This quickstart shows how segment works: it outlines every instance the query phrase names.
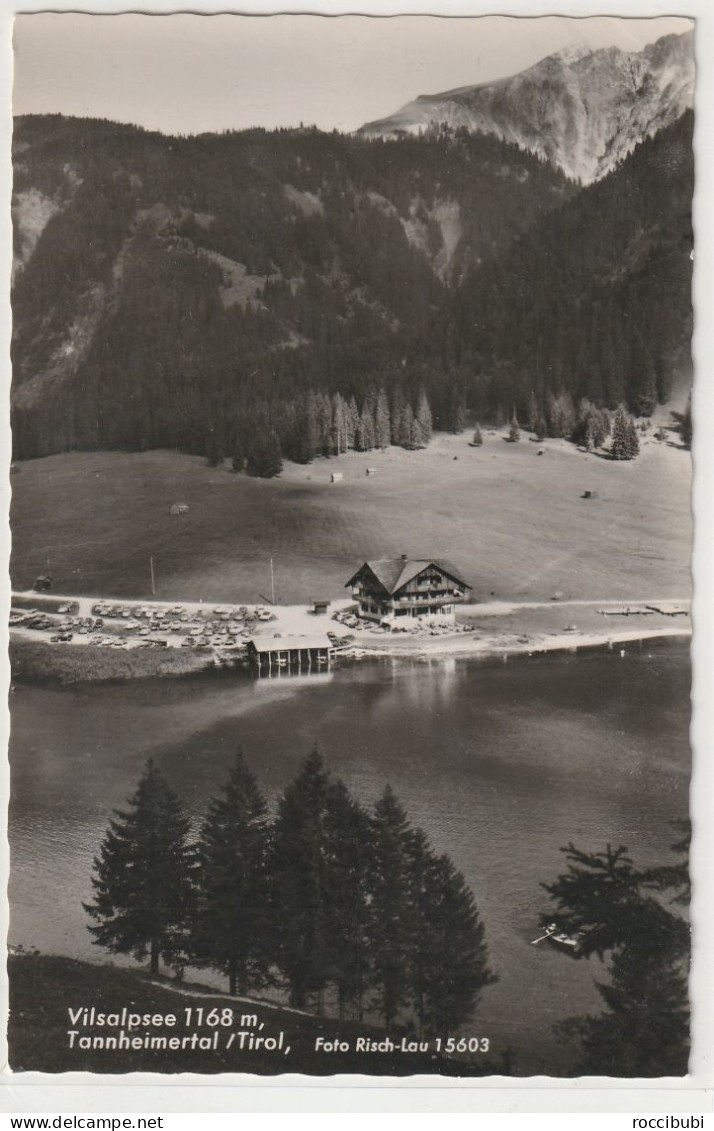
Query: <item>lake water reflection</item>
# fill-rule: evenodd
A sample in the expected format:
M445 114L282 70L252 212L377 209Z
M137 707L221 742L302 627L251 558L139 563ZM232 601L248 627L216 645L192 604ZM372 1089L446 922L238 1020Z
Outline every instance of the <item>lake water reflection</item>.
M96 961L107 959L91 942L80 901L89 897L91 865L112 808L125 803L149 754L159 763L196 822L227 772L240 743L272 804L316 743L331 769L363 803L371 804L389 781L415 824L424 828L436 849L449 853L472 887L486 925L492 965L501 979L486 991L470 1032L490 1036L495 1053L512 1048L518 1074L567 1072L571 1053L550 1031L555 1020L600 1007L593 981L603 970L530 943L545 905L540 885L562 870L560 847L571 841L587 850L625 843L642 865L666 860L674 835L669 823L689 811L689 660L684 644L643 644L626 652L547 656L494 665L467 660L363 663L314 677L255 681L242 673L211 673L197 677L59 689L17 684L12 691L11 910L10 942Z

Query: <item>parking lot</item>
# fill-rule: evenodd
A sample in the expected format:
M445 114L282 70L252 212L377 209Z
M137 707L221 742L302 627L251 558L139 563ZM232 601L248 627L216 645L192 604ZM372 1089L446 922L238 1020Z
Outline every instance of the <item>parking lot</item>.
M13 600L10 616L10 630L19 635L55 644L85 645L100 648L132 649L137 648L181 648L242 654L247 639L275 619L274 613L264 606L224 605L212 607L154 602L137 604L132 602L110 602L86 598L64 601L33 594L26 594Z

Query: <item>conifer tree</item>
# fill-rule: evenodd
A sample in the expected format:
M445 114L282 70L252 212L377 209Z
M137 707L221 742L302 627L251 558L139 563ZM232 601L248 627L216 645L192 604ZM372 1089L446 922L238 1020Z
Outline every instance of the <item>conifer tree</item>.
M216 467L220 465L224 457L223 448L219 437L215 429L211 428L209 431L206 443L206 456L207 462L210 467Z
M564 435L564 428L563 409L559 399L549 392L547 400L547 424L549 437L560 438Z
M433 420L428 398L426 392L422 389L420 393L415 419L415 421L418 426L420 438L420 444L424 446L428 445L432 438L433 428Z
M409 848L415 932L411 971L415 1008L421 1031L429 1035L448 1034L473 1015L481 989L497 980L489 968L483 926L473 897L463 877L445 855L434 855L422 830L416 830Z
M269 826L266 803L240 751L220 795L210 802L197 847L198 900L192 935L192 955L197 964L209 966L228 976L230 993L247 994L250 985L265 985L269 962L270 927L269 891L267 861L269 841Z
M572 442L586 447L590 450L602 446L609 430L609 424L601 410L592 405L586 397L579 402L577 420L571 436Z
M579 941L571 957L585 960L596 954L609 963L609 980L597 984L607 1010L601 1015L572 1018L561 1026L570 1036L577 1034L584 1054L579 1071L588 1074L644 1077L685 1074L687 1070L688 1032L687 974L689 951L689 927L683 916L671 910L671 904L648 894L647 888L680 887L681 869L668 876L667 870L638 871L624 846L599 853L582 852L570 844L564 851L569 867L553 884L543 886L556 905L558 926Z
M315 408L317 435L317 452L325 456L329 456L331 447L332 405L329 395L318 392L315 396Z
M630 453L629 458L633 459L639 454L640 448L639 438L637 428L634 419L630 416L628 423L628 445Z
M272 431L266 435L258 431L246 442L246 469L248 474L254 477L269 478L279 475L283 468L283 463L279 441L276 433Z
M463 392L460 388L453 388L449 401L447 416L447 430L456 434L462 432L464 428L466 419L465 410L465 402Z
M534 429L535 436L538 441L542 441L546 438L548 433L545 419L541 412L537 417Z
M316 456L319 445L319 434L316 399L311 392L305 399L298 413L295 434L291 442L289 454L293 461L302 464L310 463Z
M690 392L683 412L672 411L671 415L677 423L683 446L688 449L692 447L691 446L693 436L692 419L691 394Z
M554 397L550 393L548 399L548 430L550 436L557 437L570 438L576 423L576 415L572 398L569 394L561 391L558 396Z
M380 388L377 399L374 416L374 447L383 449L389 446L391 441L391 424L388 398L383 388Z
M515 414L514 414L509 425L508 440L510 442L518 442L520 439L520 429Z
M561 413L563 436L569 439L575 427L576 419L576 414L572 395L568 392L561 392L558 399L561 407Z
M401 415L398 433L398 444L403 447L409 449L413 446L414 420L414 416L411 404L406 402Z
M620 404L616 411L612 427L611 457L615 460L631 460L639 453L639 443L633 419L628 415L623 404Z
M331 448L338 455L343 454L349 448L347 422L347 405L339 392L332 397Z
M356 439L360 416L359 411L353 395L348 403L345 417L346 439L348 449L354 449L356 445Z
M322 759L315 749L306 760L294 781L288 786L280 803L273 833L273 846L270 859L275 915L276 962L288 981L291 1005L305 1009L310 994L317 994L319 1010L330 974L329 953L329 898L325 833L325 822L329 785Z
M534 390L531 390L529 399L528 418L528 426L529 430L535 433L537 423L540 413L538 402Z
M427 446L417 417L414 415L412 422L410 442L408 446L413 450L419 450Z
M185 962L187 929L192 917L195 899L194 877L195 855L188 842L189 823L176 796L170 789L163 775L150 759L126 810L115 810L94 865L92 880L94 901L83 906L94 923L88 926L95 943L114 953L130 954L141 961L149 954L151 974L158 974L160 960L179 969Z
M355 444L357 450L365 452L373 449L375 445L374 424L374 416L366 400L359 417L359 422L357 428Z
M631 344L630 357L630 374L629 387L632 391L630 399L631 406L638 416L649 416L653 411L657 403L657 390L655 370L651 355L639 332L635 331Z
M409 999L411 977L410 972L415 936L413 902L411 888L411 863L409 853L412 831L405 812L388 785L375 807L372 823L373 851L371 862L370 890L372 895L369 933L374 982L378 995L376 1003L386 1028L390 1032L401 1008Z
M368 813L353 800L342 782L337 782L328 788L324 825L326 841L326 872L328 883L328 911L326 932L330 981L337 986L340 1018L344 1019L347 1007L355 1003L361 1021L364 995L369 983L370 963L368 931L369 915L369 897L368 884L371 853L371 827Z
M479 424L477 422L472 441L473 446L482 446L483 443L483 439Z
M403 416L406 405L406 400L401 383L397 382L394 387L392 394L391 409L391 443L395 445L403 445Z

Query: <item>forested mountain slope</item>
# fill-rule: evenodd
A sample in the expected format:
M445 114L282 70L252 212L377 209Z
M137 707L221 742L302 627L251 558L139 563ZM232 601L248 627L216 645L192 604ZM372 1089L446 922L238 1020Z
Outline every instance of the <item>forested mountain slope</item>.
M531 389L543 406L548 394L561 391L613 407L624 399L635 412L648 415L656 401L667 401L674 382L691 375L692 275L693 114L689 111L675 124L643 143L611 176L588 188L514 242L503 255L471 273L454 297L452 341L463 351L452 357L452 367L463 371L472 403L524 405Z
M308 388L362 397L369 385L401 379L409 395L426 383L442 389L438 328L447 293L470 267L501 253L515 236L576 191L563 176L535 158L490 138L439 138L428 141L372 142L313 131L247 133L177 139L106 122L55 117L20 118L15 133L14 429L18 454L27 456L74 447L179 447L201 452L214 426L229 434L238 417L270 422L282 434L286 406Z
M16 121L15 151L12 423L18 459L71 449L175 447L200 454L244 451L246 437L268 437L291 458L305 458L316 445L302 434L339 393L355 412L388 400L391 411L417 413L426 391L437 428L455 428L467 407L484 419L500 409L525 413L532 388L541 397L561 391L615 406L623 396L637 409L646 385L665 397L673 371L687 365L691 321L690 282L692 163L690 114L642 145L608 177L584 191L540 159L493 138L445 129L436 136L370 140L301 130L173 138L110 122L35 116Z

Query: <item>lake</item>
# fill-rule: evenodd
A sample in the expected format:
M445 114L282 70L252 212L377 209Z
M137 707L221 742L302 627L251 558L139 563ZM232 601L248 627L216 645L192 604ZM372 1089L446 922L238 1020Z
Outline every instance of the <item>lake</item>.
M112 811L132 793L148 755L158 763L196 822L227 774L239 744L273 805L315 744L331 769L363 803L371 805L389 782L415 824L425 829L435 849L449 854L470 883L486 926L491 962L501 980L485 990L470 1032L489 1036L495 1054L512 1049L516 1074L564 1074L572 1062L572 1050L552 1032L552 1024L570 1015L601 1009L594 982L603 972L597 961L575 961L548 945L530 946L548 902L540 886L563 871L563 844L599 852L608 843L627 845L639 865L665 862L677 835L670 822L687 815L689 780L689 655L684 643L646 643L620 651L541 656L496 663L454 658L429 661L384 660L355 664L311 677L255 680L244 672L212 672L191 677L62 688L15 683L12 692L10 943L99 962L109 957L91 942L81 901L89 897L92 862Z

